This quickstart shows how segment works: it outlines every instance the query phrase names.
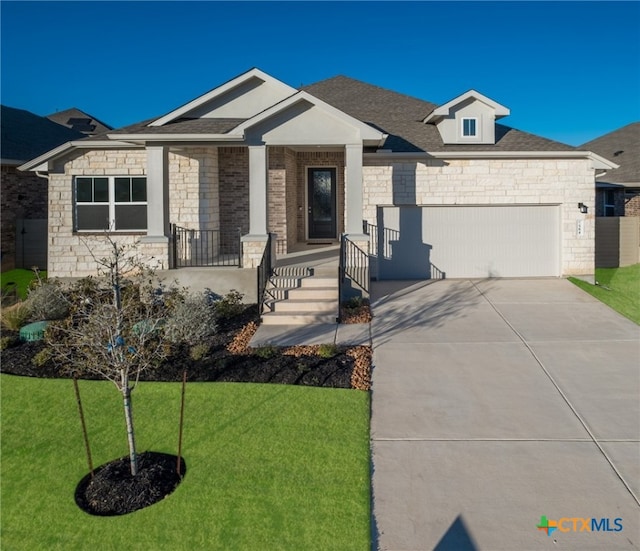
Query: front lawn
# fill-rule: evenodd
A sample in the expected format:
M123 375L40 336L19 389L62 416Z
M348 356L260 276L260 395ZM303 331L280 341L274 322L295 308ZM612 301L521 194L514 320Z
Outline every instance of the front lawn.
M2 292L4 293L8 286L13 287L14 283L17 289L17 294L20 299L25 299L27 295L27 291L31 282L37 278L33 270L21 269L14 269L1 273L0 276ZM47 271L40 271L39 275L42 279L46 279L47 275Z
M584 281L573 278L568 278L576 285L634 322L640 325L640 263L631 266L619 268L602 268L596 269L595 278L599 285L592 285Z
M280 385L217 383L188 383L183 454L188 472L173 494L154 506L120 517L93 517L81 511L74 503L75 486L88 471L71 380L26 378L2 374L0 378L2 403L1 526L3 548L15 550L154 549L224 549L361 550L370 549L369 394L361 391ZM133 396L138 449L177 454L180 384L143 382ZM121 399L113 384L101 381L80 381L95 467L128 453Z

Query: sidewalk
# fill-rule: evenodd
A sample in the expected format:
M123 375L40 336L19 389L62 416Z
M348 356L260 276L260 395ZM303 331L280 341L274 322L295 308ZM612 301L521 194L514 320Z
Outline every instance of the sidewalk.
M343 346L371 345L371 324L349 324L327 323L329 324L305 325L261 325L256 332L248 345L255 348L268 345L282 346L332 344Z

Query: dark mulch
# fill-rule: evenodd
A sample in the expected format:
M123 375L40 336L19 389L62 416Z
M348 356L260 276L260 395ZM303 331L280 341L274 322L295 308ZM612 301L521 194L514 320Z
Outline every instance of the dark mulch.
M179 349L159 367L142 374L141 381L181 381L186 368L188 382L239 382L272 383L339 388L351 388L351 377L354 367L354 358L346 354L346 350L338 350L337 354L327 359L318 355L284 355L275 350L266 352L273 355L266 357L264 351L256 350L241 354L234 354L228 351L227 347L242 328L250 322L257 320L257 306L246 307L241 314L221 323L218 333L210 340L208 353L199 360L192 360L186 348ZM69 378L69 374L50 361L40 365L35 365L32 358L46 347L42 342L19 342L1 352L0 372L31 377L58 378ZM97 375L86 374L83 378L100 379ZM6 330L2 336L12 336Z
M83 478L76 488L75 499L78 506L87 513L99 516L113 516L127 514L154 504L171 494L181 481L186 472L186 465L181 457L180 473L177 469L177 456L155 452L144 452L138 456L138 472L135 477L131 475L129 456L124 457L101 466L94 470L93 477L89 474Z

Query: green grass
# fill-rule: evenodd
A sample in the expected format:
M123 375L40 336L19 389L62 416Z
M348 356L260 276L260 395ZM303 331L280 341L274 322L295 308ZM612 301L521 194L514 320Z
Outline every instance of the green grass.
M573 278L568 278L576 285L629 319L640 325L640 263L631 266L620 268L604 268L596 269L595 277L598 284L594 286L584 281Z
M54 549L226 550L317 549L364 550L370 548L369 397L365 392L278 385L194 383L187 385L183 453L187 467L185 479L168 498L148 508L120 517L92 517L74 505L74 487L88 471L72 384L69 380L43 380L0 375L2 402L1 528L3 549L17 550ZM173 383L141 383L133 398L139 451L177 452L180 385ZM95 466L127 454L122 405L115 387L107 382L80 382Z
M8 283L12 282L16 284L18 295L21 299L25 299L27 294L27 290L31 281L35 279L35 274L32 270L22 269L16 269L7 271L0 274L1 286L3 292ZM40 278L45 279L47 275L47 271L40 271Z

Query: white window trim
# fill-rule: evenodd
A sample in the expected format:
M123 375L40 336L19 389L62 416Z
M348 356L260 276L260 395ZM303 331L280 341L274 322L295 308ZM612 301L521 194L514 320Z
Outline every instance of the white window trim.
M460 129L460 135L462 139L475 139L479 138L479 121L478 117L470 117L466 116L461 118ZM464 135L464 125L466 120L473 120L475 124L475 133L472 135Z
M116 178L144 178L148 185L147 174L143 175L75 175L73 181L73 212L74 216L73 221L73 233L90 233L103 232L127 234L138 233L146 233L148 228L148 194L147 201L142 202L138 201L116 203L115 198L115 182ZM82 229L78 228L78 221L77 210L78 206L88 206L90 205L108 205L109 209L109 227L107 230L93 229ZM108 202L77 202L77 180L81 178L104 178L108 179ZM139 206L147 206L147 220L145 228L135 229L116 229L116 220L115 215L116 205Z

